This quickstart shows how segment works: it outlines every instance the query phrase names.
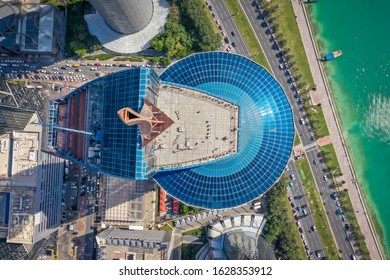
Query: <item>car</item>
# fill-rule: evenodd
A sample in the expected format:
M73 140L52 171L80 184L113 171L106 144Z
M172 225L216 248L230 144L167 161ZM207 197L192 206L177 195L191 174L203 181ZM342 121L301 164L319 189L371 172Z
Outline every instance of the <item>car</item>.
M315 225L311 225L313 226L311 227L313 231L316 231L317 230Z
M311 253L309 250L306 250L306 253L309 257Z
M322 257L321 256L321 254L320 250L317 250L315 253L318 258Z
M220 21L218 20L214 21L217 23L218 26L220 23Z
M289 183L290 188L293 189L294 189L294 184L291 180Z
M285 168L285 171L289 171L289 167L287 165Z
M344 226L346 232L347 231L350 229L350 225L346 223Z
M330 193L332 194L330 195L332 199L336 200L337 198L337 193L336 192L332 192L334 193Z
M233 30L231 33L232 36L235 36L235 32Z
M288 199L291 203L292 200L292 197L290 196L289 195Z
M218 25L219 30L222 30L222 26L220 25Z
M324 180L327 181L328 181L328 178L326 174L324 174L323 177Z
M305 247L306 245L307 247L307 243L305 239L302 240L302 241Z
M300 225L299 221L296 221L296 224L299 229Z
M292 202L291 203L291 207L294 208L295 208L295 204Z
M305 122L303 118L300 119L300 124L303 125L305 124Z
M224 39L225 43L229 43L229 41L228 37L225 37Z
M343 215L342 214L341 219L344 223L345 222L347 221L346 217L347 216Z
M306 209L303 209L302 211L305 216L307 215L307 213Z
M233 47L237 47L236 46L235 42L233 42L231 43Z
M336 201L336 206L339 207L341 206L341 203L338 201Z
M302 209L299 205L297 208L298 213L299 211L300 213Z
M290 176L291 180L295 180L295 178L294 174L291 174Z
M285 66L284 64L280 64L279 67L280 70L282 70L286 67Z
M344 214L343 210L341 207L336 210L336 214L340 215Z

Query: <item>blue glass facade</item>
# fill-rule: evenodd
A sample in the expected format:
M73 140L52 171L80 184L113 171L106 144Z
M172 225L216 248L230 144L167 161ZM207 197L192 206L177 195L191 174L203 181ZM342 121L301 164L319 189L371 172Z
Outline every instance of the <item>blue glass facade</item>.
M187 204L204 208L227 208L243 204L258 197L273 185L283 172L291 153L294 135L294 129L291 108L281 87L273 77L261 66L242 56L220 52L211 52L192 55L170 66L159 76L151 69L145 68L131 69L111 74L95 80L75 91L87 91L90 97L87 106L90 111L90 124L86 126L88 131L99 131L94 138L89 139L91 147L95 142L101 145L98 163L91 163L95 158L88 155L88 162L73 159L102 173L118 177L140 180L148 179L152 176L169 194ZM125 107L129 107L140 113L146 97L154 105L159 92L159 82L195 89L209 94L239 106L238 125L238 153L207 163L167 170L155 170L153 149L147 151L142 145L139 126L127 126L118 116L117 111Z
M181 170L157 173L154 178L168 193L186 203L195 206L206 208L226 208L243 204L257 197L270 188L281 175L290 155L293 143L294 129L291 109L282 88L270 74L260 66L247 58L241 56L219 52L212 52L192 55L170 66L160 77L161 81L179 84L201 89L217 97L233 103L240 107L238 153L220 161L203 166Z

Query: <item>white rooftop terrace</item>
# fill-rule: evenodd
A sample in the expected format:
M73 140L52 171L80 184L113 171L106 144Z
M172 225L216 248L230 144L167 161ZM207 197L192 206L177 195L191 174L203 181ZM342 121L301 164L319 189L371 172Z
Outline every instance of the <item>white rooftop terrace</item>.
M38 152L40 148L39 137L39 133L31 132L13 132L13 140L12 163L12 177L13 185L34 186L36 185L36 171L38 159Z
M149 144L154 145L155 164L157 168L174 168L204 163L237 153L238 139L238 123L239 107L226 101L198 91L164 84L161 84L155 106L175 122L164 131Z

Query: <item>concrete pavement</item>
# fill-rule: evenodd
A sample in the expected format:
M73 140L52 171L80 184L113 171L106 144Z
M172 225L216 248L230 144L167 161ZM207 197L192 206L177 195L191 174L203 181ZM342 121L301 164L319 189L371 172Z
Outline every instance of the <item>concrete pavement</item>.
M382 254L371 225L357 181L353 168L351 160L349 156L340 125L338 121L335 108L332 102L330 92L325 75L318 57L318 52L310 26L304 5L298 0L291 0L296 17L297 22L304 45L305 50L316 87L316 90L321 100L322 107L331 138L333 139L333 143L343 176L339 180L345 180L349 195L360 227L362 232L366 238L366 243L372 259L384 259Z

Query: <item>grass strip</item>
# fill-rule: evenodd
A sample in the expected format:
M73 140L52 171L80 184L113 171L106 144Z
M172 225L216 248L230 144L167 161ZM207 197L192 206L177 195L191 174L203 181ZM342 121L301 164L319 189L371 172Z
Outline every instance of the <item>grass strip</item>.
M324 155L325 163L330 172L334 174L341 174L341 171L339 163L337 159L336 153L334 147L332 143L331 143L321 147L321 150L323 157Z
M369 251L365 242L365 238L361 231L361 230L356 217L354 211L347 189L344 190L339 192L338 191L339 200L341 204L350 227L351 232L354 237L354 241L360 252L362 259L367 260L371 259L370 256Z
M114 55L110 54L99 54L97 55L87 56L83 57L83 59L88 60L98 60L103 61L108 60L114 57Z

